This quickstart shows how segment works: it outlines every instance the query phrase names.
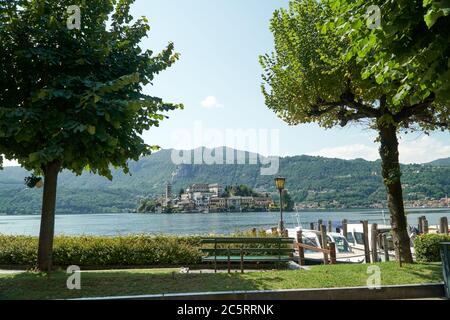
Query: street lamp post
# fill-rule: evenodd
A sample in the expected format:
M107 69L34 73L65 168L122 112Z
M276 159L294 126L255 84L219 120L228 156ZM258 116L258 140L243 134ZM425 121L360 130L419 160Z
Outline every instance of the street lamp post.
M280 195L280 219L278 227L278 229L281 235L283 235L285 231L284 223L283 218L283 204L282 193L285 187L285 181L286 179L282 177L279 177L275 179L275 183Z

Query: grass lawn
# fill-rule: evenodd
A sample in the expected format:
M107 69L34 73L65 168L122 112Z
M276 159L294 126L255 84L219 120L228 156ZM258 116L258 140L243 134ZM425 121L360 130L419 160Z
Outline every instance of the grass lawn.
M365 286L368 276L367 271L368 265L353 265L314 266L309 270L270 271L241 274L228 274L224 273L212 274L182 274L176 273L173 279L172 271L178 272L179 269L116 270L100 271L86 271L81 273L81 290L67 290L66 285L67 275L63 272L56 272L49 275L36 273L10 274L0 275L0 299L46 299L133 295L165 293L200 292L207 292L237 290L257 290L280 289L344 287L355 286ZM440 264L421 264L405 265L402 269L394 262L377 264L381 270L382 285L429 283L442 282L442 268Z

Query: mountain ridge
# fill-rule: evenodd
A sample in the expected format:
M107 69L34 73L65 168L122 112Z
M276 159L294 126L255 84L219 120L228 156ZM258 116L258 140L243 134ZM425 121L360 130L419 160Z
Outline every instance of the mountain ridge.
M257 190L275 192L273 180L275 176L262 176L260 173L263 166L259 160L257 164L228 164L224 165L174 164L171 158L173 149L164 149L144 158L129 163L131 176L125 174L120 170L113 170L113 181L90 173L85 173L77 177L67 171L61 172L58 183L57 213L87 213L128 212L136 208L138 200L142 197L163 195L166 182L172 181L174 193L192 183L219 183L223 185L246 184ZM279 158L280 170L279 174L287 178L287 188L296 202L336 203L341 207L362 207L385 200L386 196L380 173L380 160L368 161L363 159L347 160L301 155ZM450 166L440 158L437 163L402 165L405 199L441 198L450 192ZM31 174L20 167L7 167L0 171L0 213L17 214L39 214L42 190L27 189L23 183L23 178ZM253 153L239 151L244 153L247 160ZM211 152L212 150L204 147L196 150ZM235 155L237 150L232 149Z
M450 157L446 158L443 158L439 159L429 162L430 165L439 166L450 166Z

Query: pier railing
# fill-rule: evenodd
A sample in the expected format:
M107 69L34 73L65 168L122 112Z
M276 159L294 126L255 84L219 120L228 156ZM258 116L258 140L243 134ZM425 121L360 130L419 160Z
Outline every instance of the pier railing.
M297 233L297 240L295 245L298 251L299 259L298 261L300 266L305 265L305 250L308 250L323 253L323 258L324 264L337 264L336 255L336 246L334 242L327 244L326 229L322 225L321 232L321 236L320 238L322 247L318 247L305 244L302 241L302 232L300 229Z

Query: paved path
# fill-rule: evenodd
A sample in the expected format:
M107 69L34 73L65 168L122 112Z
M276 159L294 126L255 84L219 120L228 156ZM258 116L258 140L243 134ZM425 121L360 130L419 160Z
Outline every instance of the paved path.
M17 274L24 273L27 271L21 270L4 270L0 269L0 275Z

